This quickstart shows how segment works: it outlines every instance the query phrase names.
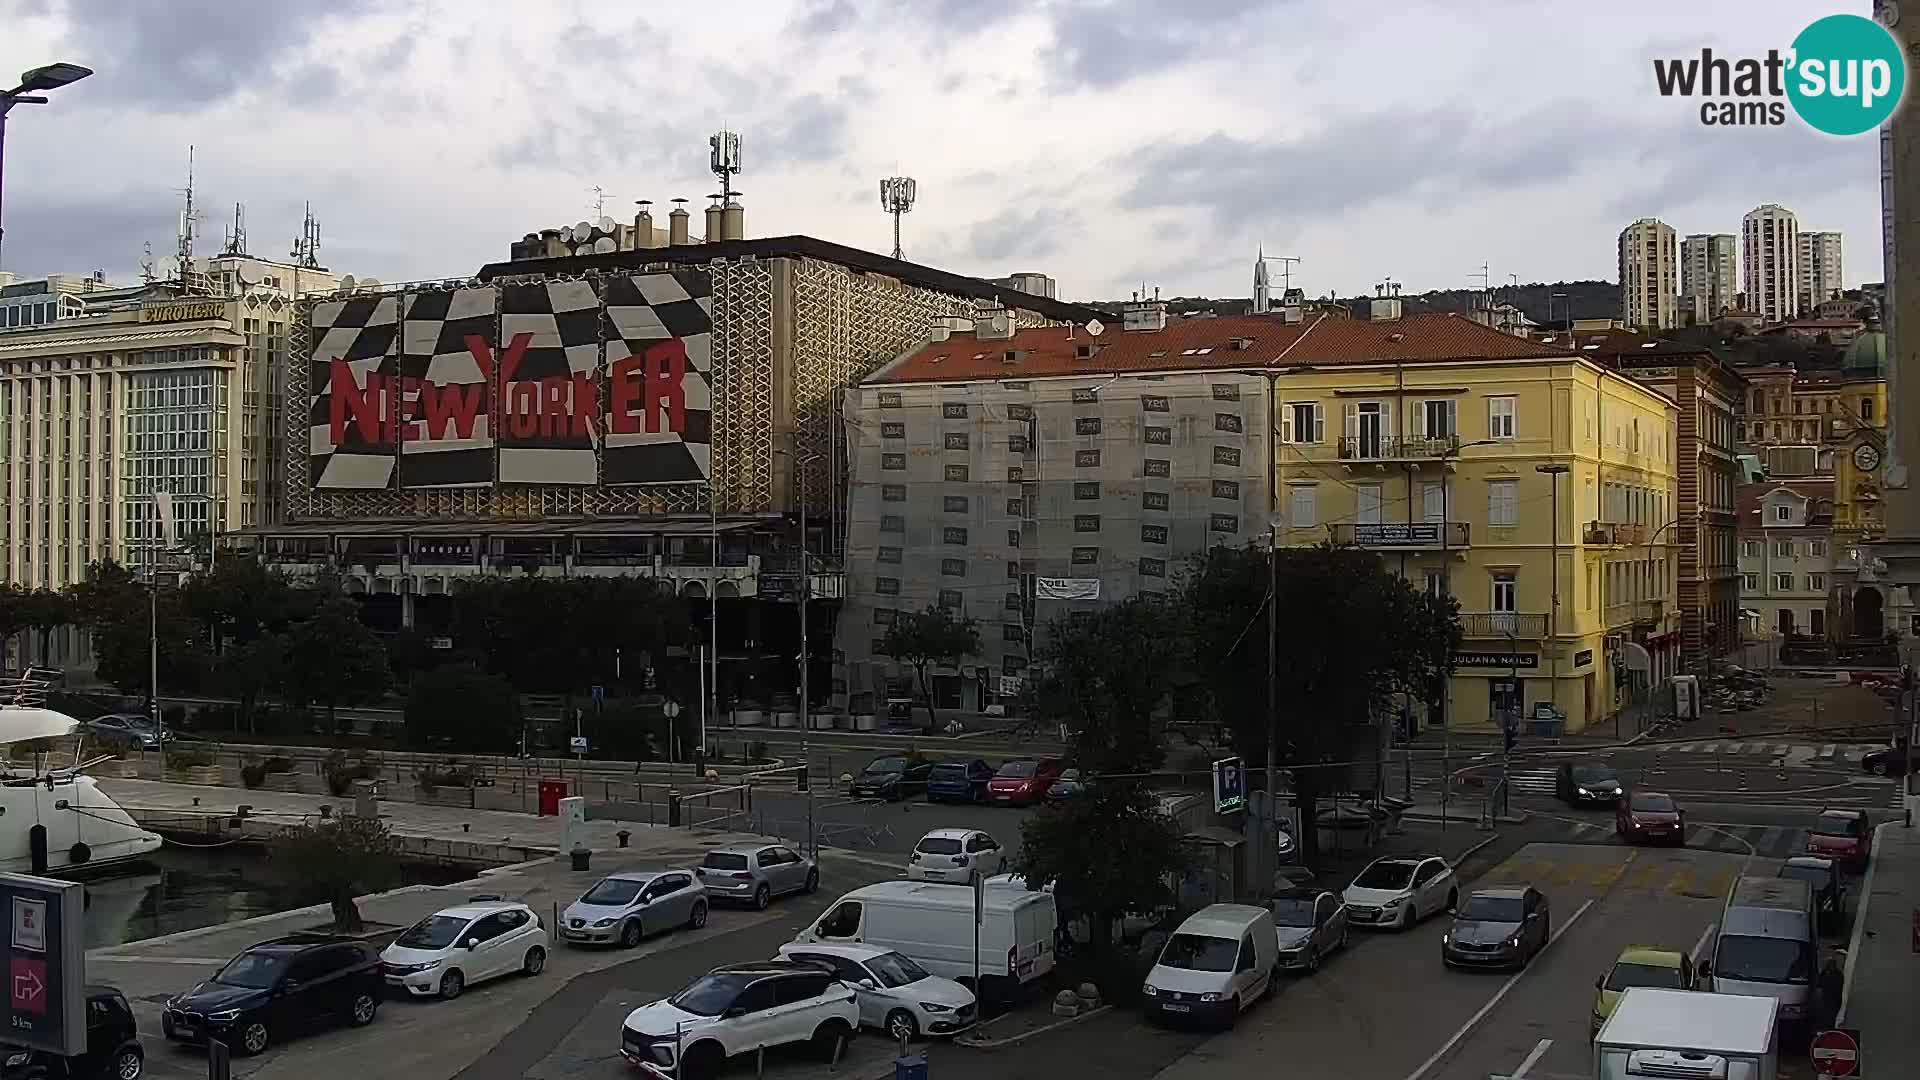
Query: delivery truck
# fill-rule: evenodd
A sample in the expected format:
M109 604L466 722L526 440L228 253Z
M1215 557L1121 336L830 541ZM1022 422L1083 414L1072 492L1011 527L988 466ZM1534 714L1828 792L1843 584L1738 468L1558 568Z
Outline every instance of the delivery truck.
M1776 998L1641 987L1626 990L1594 1040L1594 1080L1774 1080L1778 1076L1777 1013L1780 1006Z

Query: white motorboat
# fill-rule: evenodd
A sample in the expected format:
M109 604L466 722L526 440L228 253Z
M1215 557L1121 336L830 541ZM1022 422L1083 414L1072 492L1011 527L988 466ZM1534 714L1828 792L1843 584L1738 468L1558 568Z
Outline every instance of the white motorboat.
M60 873L137 860L159 849L163 838L143 828L84 772L84 762L69 768L24 772L10 765L0 770L0 871L22 873ZM31 675L0 681L0 746L73 734L79 722L64 713L45 707L46 682ZM36 867L35 850L44 842L45 867Z

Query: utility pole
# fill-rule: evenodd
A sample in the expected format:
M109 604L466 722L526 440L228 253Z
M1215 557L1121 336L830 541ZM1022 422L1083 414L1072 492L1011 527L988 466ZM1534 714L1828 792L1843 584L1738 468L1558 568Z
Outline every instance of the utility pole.
M807 833L809 854L817 855L815 816L815 795L810 776L810 700L809 599L811 588L811 570L808 537L808 514L803 485L795 484L795 490L799 507L800 569L799 612L800 629L799 672L799 717L802 730L802 757L800 779L807 793Z
M1548 646L1552 662L1550 687L1556 719L1564 715L1560 709L1559 662L1559 644L1557 634L1557 615L1560 604L1558 555L1559 551L1558 483L1560 476L1571 472L1571 466L1565 463L1553 462L1536 465L1536 472L1548 476L1551 484L1550 508L1551 524L1551 577Z
M1451 557L1449 547L1449 472L1449 458L1458 452L1456 448L1450 453L1443 453L1441 463L1441 511L1440 552L1442 561L1440 583L1443 608L1450 595ZM1449 674L1440 698L1443 741L1442 767L1442 787L1440 832L1446 829L1452 777L1450 759L1451 751L1451 674ZM1409 740L1408 767L1411 771L1411 744ZM1409 500L1409 517L1413 508Z

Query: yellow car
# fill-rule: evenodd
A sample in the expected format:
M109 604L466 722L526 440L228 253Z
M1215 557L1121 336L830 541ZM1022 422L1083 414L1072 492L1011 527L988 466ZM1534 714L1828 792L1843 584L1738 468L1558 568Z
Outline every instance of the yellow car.
M1598 1032L1612 1012L1620 996L1627 988L1642 987L1685 990L1692 988L1694 972L1691 961L1684 952L1632 945L1621 952L1608 972L1595 980L1596 995L1592 1009L1590 1038Z

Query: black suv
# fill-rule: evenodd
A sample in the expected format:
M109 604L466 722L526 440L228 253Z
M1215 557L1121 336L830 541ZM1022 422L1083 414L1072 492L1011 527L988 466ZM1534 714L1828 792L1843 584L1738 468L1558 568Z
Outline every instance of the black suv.
M162 1018L163 1033L170 1040L201 1044L213 1037L226 1042L234 1052L250 1056L260 1054L280 1032L322 1023L344 1021L358 1027L373 1021L385 987L377 953L364 942L316 937L293 937L260 943L237 955L209 980L167 1001Z
M0 1047L0 1078L7 1080L139 1080L144 1070L144 1057L137 1033L137 1023L128 1002L118 989L102 986L86 987L87 1048L82 1054L68 1059L45 1051Z

